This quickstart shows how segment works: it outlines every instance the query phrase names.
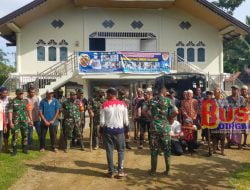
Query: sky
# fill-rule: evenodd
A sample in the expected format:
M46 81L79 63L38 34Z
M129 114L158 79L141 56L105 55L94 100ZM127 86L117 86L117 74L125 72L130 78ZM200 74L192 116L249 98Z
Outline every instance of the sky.
M0 10L0 17L2 17L23 6L32 1L33 0L0 0L0 5L1 3ZM234 15L235 17L245 23L245 19L248 14L250 17L250 0L245 0L245 1L240 7L235 10ZM6 40L0 37L0 48L4 50L8 55L8 57L6 57L10 60L10 64L14 64L15 57L13 53L15 53L15 48L13 47L6 47ZM215 0L209 0L210 2Z

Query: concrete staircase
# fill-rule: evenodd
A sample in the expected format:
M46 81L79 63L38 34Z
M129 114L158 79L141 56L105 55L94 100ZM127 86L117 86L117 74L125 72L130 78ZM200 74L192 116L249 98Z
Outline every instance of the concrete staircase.
M52 66L42 72L35 75L31 75L11 74L8 79L7 79L3 85L4 86L9 89L10 95L14 93L16 88L21 88L25 90L23 91L27 91L28 87L33 86L37 89L39 89L39 94L40 96L44 96L46 92L46 90L50 89L54 89L58 88L67 82L74 77L78 73L78 69L77 58L76 54L73 54L68 57L68 60L64 62L60 62Z

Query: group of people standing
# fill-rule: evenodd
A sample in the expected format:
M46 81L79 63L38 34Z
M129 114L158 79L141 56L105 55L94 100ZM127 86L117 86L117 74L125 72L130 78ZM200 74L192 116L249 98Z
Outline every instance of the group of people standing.
M202 113L201 109L203 101L208 100L215 101L218 106L226 109L229 107L240 107L244 106L249 108L250 104L250 99L247 86L242 86L241 90L236 84L232 88L232 96L224 97L220 89L216 88L212 91L202 92L201 88L197 87L194 95L192 90L183 91L183 98L180 100L176 98L176 93L174 89L167 89L163 85L156 94L151 87L144 90L140 88L137 91L137 96L130 102L126 91L113 88L109 88L106 93L96 86L93 90L93 95L88 101L84 96L83 90L70 91L68 99L63 95L63 91L59 91L56 98L53 90L47 90L45 98L41 100L36 94L36 89L32 87L28 89L27 97L24 97L24 93L22 89L17 89L15 98L11 99L6 88L0 88L0 151L4 142L4 151L8 151L9 136L12 134L11 144L12 148L11 153L14 157L17 153L17 142L19 131L21 131L23 153L28 153L28 149L32 147L33 143L33 128L35 128L37 133L40 144L40 151L45 151L45 142L47 131L49 130L52 151L57 152L57 135L58 127L60 124L60 145L67 153L70 149L71 145L79 145L81 150L84 150L83 136L86 120L86 111L90 117L90 123L92 135L92 140L94 149L98 149L101 140L106 151L108 166L108 176L113 178L116 171L113 162L113 152L115 148L118 153L118 177L123 177L128 175L124 172L124 156L125 148L131 149L130 140L130 131L131 127L128 116L132 116L134 132L134 140L138 145L138 149L143 149L145 145L145 134L148 133L148 139L151 152L151 165L150 174L155 176L156 172L158 155L163 155L166 166L165 174L169 176L170 170L170 158L171 154L182 155L187 149L192 155L199 146L198 139L198 130L202 128L201 123ZM227 146L236 145L240 148L247 145L247 129L238 133L230 131L222 131L218 128L212 130L202 129L202 140L205 142L210 134L213 144L213 154L219 149L218 142L221 142L221 152L224 156L225 139L227 139ZM242 135L243 134L244 139L242 144Z

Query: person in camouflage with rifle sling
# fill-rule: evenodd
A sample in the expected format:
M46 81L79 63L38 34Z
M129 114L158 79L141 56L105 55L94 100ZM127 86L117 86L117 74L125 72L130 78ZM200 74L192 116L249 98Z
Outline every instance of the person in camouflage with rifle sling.
M95 86L93 90L94 96L93 98L89 100L88 108L90 117L94 118L93 119L93 144L94 150L98 149L99 147L99 139L100 121L100 111L101 105L105 102L105 98L102 96L102 92L100 88ZM91 121L90 124L91 126Z
M12 156L15 156L17 153L17 143L19 130L21 131L22 141L22 145L23 153L27 154L28 153L27 149L28 141L28 127L33 127L32 122L33 124L31 110L32 110L31 106L28 102L28 100L23 98L23 90L21 89L16 89L16 98L12 99L9 104L9 118L10 126L12 134L12 145L13 149Z
M124 101L126 103L128 111L128 115L130 115L131 111L131 101L128 99L126 90L122 89L121 88L118 92L118 98L120 101ZM124 126L125 144L126 142L125 146L126 144L126 149L132 149L130 145L130 129L129 124L128 126Z
M150 138L151 160L151 168L150 172L151 176L156 174L157 162L158 155L161 150L164 154L164 156L166 167L165 175L169 175L170 169L171 144L170 127L170 125L168 119L170 117L174 117L178 112L176 107L171 104L171 99L169 99L166 95L167 89L164 87L162 87L158 96L149 101L148 105L150 114L151 115L150 134Z
M81 124L80 112L84 111L83 110L83 107L82 102L77 99L76 98L76 93L74 92L70 92L70 98L63 102L62 107L64 118L64 124L63 126L64 136L66 140L66 148L65 152L68 152L70 148L70 144L74 133L79 141L80 142L81 150L84 150L83 141L81 133L80 122Z

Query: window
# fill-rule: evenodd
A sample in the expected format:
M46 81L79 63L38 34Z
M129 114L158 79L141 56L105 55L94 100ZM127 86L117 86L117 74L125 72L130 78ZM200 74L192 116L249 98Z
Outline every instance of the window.
M177 48L177 58L178 62L183 62L184 60L184 48Z
M194 48L188 48L187 51L187 58L188 62L194 62L195 60L195 53Z
M68 51L67 47L60 47L60 61L67 61L68 57Z
M45 47L43 46L38 46L37 49L37 61L45 61Z
M106 44L105 42L105 38L89 38L89 50L92 51L105 51Z
M205 48L198 48L198 62L205 62Z
M57 59L56 51L56 47L51 46L51 47L48 48L49 52L49 61L56 61Z

